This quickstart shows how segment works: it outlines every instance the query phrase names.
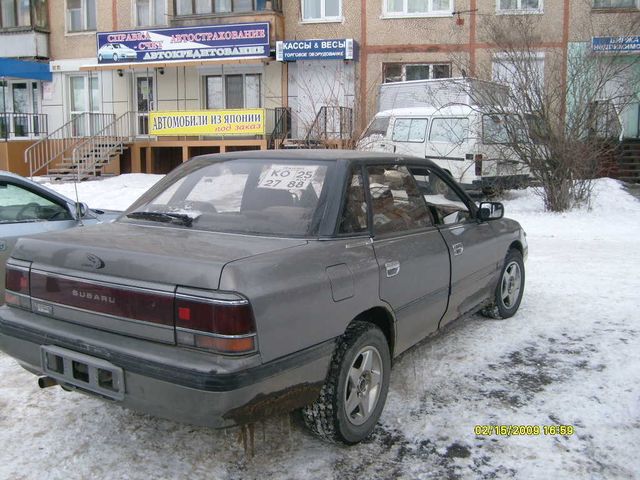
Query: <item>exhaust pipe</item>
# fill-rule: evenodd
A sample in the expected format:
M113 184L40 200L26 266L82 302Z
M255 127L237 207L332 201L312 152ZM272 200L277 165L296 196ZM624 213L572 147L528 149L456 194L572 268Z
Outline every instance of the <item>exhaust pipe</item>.
M42 389L54 386L58 384L58 382L54 379L50 377L46 376L39 376L37 382L39 387Z

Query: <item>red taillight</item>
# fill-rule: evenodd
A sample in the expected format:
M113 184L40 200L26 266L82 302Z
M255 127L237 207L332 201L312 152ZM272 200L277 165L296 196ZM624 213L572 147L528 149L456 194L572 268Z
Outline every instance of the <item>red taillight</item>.
M251 307L248 302L240 297L228 300L203 298L178 294L176 298L176 328L178 344L217 351L223 353L239 354L254 352L256 348L256 330L254 317Z
M481 154L477 154L474 156L475 164L475 175L477 176L481 176L482 174L482 165L483 155Z
M5 285L5 302L9 305L25 308L30 308L30 292L29 267L25 267L7 264L6 268Z

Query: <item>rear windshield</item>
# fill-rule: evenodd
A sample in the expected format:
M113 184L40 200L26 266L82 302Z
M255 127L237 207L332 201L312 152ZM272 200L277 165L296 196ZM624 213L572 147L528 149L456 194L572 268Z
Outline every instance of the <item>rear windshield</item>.
M317 227L322 209L318 207L325 196L326 179L329 172L333 167L331 162L295 160L231 160L215 163L197 159L173 172L135 203L127 213L122 221L152 221L210 231L262 235L305 237L312 234Z
M528 141L528 137L525 126L522 119L519 115L511 114L486 114L482 116L483 138L483 144L509 144Z

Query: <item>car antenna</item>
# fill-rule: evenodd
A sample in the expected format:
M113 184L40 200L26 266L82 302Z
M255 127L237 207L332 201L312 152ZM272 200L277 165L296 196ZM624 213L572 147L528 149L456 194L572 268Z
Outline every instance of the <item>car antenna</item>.
M78 191L77 184L78 183L76 178L75 177L73 182L74 184L75 195L76 205L75 203L76 211L76 217L79 222L80 227L81 226L85 226L84 225L82 218L82 210L81 205L79 201L79 195Z

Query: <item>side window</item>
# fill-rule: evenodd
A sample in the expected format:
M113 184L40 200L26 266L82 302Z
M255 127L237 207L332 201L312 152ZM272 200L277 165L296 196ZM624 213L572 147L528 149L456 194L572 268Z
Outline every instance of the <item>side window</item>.
M68 220L72 218L70 212L63 206L49 200L24 188L8 183L0 183L0 224L5 223L15 223L54 220Z
M420 191L437 224L448 225L465 222L471 218L471 214L469 208L457 192L450 187L440 176L428 169L422 168L411 168L411 172L415 178Z
M431 215L420 196L419 190L415 180L405 166L389 165L387 166L369 166L367 170L373 215L373 226L375 234L383 234L410 231L426 227L433 224Z
M428 120L421 118L410 119L404 118L397 118L394 124L394 127L392 140L400 142L415 142L419 143L424 142Z
M359 168L352 173L348 184L339 229L339 234L352 234L366 232L368 229L368 212L361 170Z
M465 142L468 138L469 134L469 118L434 118L432 121L430 136L430 141L435 142L451 143L456 144Z

